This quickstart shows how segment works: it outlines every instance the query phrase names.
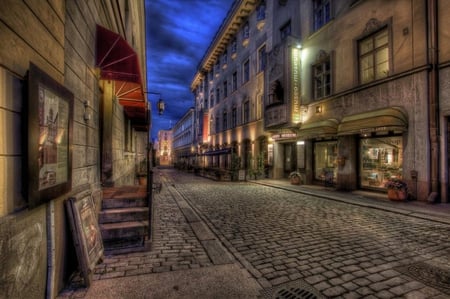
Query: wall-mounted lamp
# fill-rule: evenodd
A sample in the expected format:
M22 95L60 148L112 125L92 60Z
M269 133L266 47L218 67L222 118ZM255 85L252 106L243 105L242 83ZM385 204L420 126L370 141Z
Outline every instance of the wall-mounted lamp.
M86 122L90 120L91 119L91 115L88 111L89 104L89 100L85 100L83 104L84 104L85 110L83 116L83 117Z
M297 49L302 49L302 45L299 43L297 43L296 46Z
M316 113L322 113L323 109L322 110L322 105L318 105L320 106L316 106Z

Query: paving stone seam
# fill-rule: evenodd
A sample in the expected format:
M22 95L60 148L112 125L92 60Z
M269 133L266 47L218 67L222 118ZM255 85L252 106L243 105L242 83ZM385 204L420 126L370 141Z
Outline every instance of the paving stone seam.
M278 185L270 184L262 182L254 181L247 181L247 182L255 184L263 185L269 187L280 189L292 192L304 194L332 200L353 205L385 211L425 220L427 220L444 224L450 224L450 219L445 219L438 216L431 215L420 213L421 212L409 211L404 209L392 207L387 207L385 206L362 202L358 202L351 199L342 198L342 197L325 194L321 192L314 192L306 190L294 189L287 186Z
M177 191L184 199L189 205L208 227L212 232L220 241L226 248L231 255L233 255L242 268L247 270L247 271L260 285L264 289L273 286L263 275L260 271L253 267L253 265L239 252L236 249L220 232L216 230L210 221L201 213L197 209L183 192L182 190L177 189Z

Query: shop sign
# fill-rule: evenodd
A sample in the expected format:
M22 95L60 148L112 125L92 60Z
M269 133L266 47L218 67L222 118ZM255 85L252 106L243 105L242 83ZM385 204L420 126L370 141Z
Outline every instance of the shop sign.
M286 139L295 138L297 137L297 134L295 133L282 133L278 134L275 134L270 137L274 140Z
M300 61L301 53L300 49L295 48L292 49L291 68L291 91L292 105L291 109L292 113L292 123L298 123L301 121L300 104Z

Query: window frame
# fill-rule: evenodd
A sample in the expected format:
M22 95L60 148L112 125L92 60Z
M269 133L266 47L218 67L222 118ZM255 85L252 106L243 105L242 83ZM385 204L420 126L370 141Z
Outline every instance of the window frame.
M312 85L313 99L318 100L331 96L333 92L333 64L332 55L328 54L325 54L312 65L311 68ZM317 91L318 89L317 82L316 78L318 77L316 70L319 65L322 66L322 70L326 64L330 65L328 71L322 71L319 75L324 83L327 80L323 80L329 75L329 80L328 84L326 83L321 84L321 88L323 92L319 95ZM329 87L329 91L330 92L326 93L326 88L327 84Z
M260 72L264 71L267 65L267 58L266 45L264 44L258 48L258 72Z
M387 78L393 71L392 48L393 44L392 36L391 27L389 23L385 23L374 30L368 32L356 40L356 52L357 64L356 62L357 69L356 71L359 84L366 84ZM387 63L387 70L386 75L382 76L377 76L380 72L377 71L377 66L381 65L376 63L376 54L381 52L383 50L387 50L387 60L384 62ZM368 57L372 57L372 69L373 75L372 79L368 80L363 80L362 59ZM375 46L375 41L376 37L383 33L385 32L387 40L386 44L378 47ZM361 44L365 41L369 41L367 40L372 39L373 48L369 51L365 52L361 55Z
M313 0L312 3L312 13L313 17L312 19L313 23L312 27L314 31L317 31L328 23L332 20L332 1L330 0ZM328 18L326 12L326 11L328 11ZM320 12L320 16L318 16L319 14ZM325 7L328 6L328 8Z

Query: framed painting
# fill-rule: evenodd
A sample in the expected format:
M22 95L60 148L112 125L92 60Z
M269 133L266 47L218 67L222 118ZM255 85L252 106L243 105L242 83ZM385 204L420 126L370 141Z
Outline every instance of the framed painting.
M73 112L73 95L70 91L32 63L31 62L28 77L28 102L27 109L28 121L26 139L28 160L26 165L25 180L28 184L27 196L30 209L66 193L71 190L72 158L72 134Z
M89 286L92 280L92 275L94 268L97 263L103 256L104 250L103 243L92 197L89 192L84 192L78 196L69 198L66 202L66 208L71 227L74 242L81 270L86 286Z

